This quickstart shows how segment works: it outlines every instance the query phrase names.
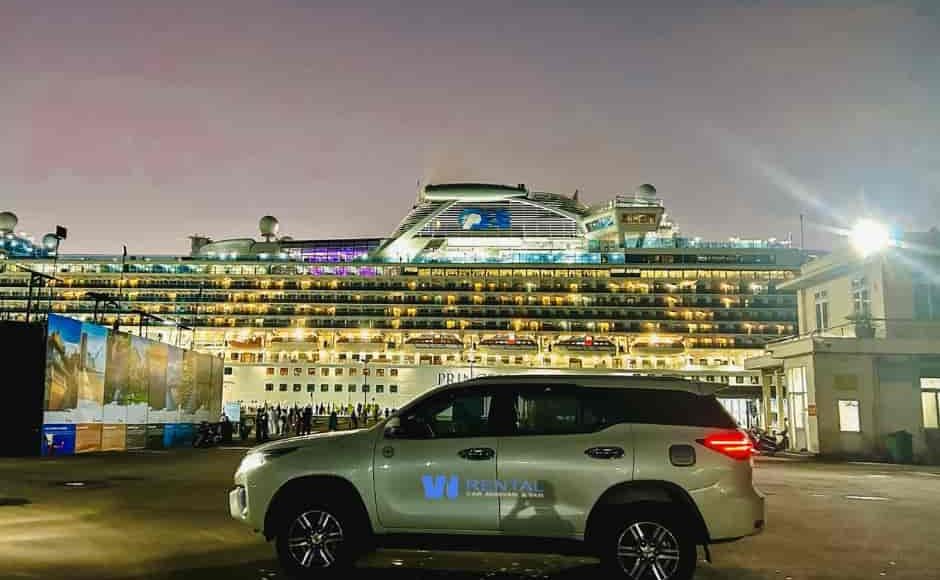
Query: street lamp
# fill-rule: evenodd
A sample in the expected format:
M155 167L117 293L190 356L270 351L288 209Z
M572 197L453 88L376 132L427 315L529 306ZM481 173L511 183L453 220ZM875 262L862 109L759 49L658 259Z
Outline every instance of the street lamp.
M849 233L849 239L852 246L863 258L881 251L891 245L892 241L889 229L885 225L873 220L865 218L858 221Z

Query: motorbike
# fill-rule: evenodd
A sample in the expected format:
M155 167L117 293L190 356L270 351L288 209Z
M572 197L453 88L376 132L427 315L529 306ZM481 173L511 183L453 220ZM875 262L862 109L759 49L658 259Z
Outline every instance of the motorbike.
M202 421L198 428L192 444L194 448L208 448L220 444L222 440L221 430L217 424L211 424L206 421Z
M754 449L760 453L771 456L780 451L784 451L788 446L788 440L786 430L782 431L779 438L777 432L768 432L755 427L748 431L748 434L751 439Z

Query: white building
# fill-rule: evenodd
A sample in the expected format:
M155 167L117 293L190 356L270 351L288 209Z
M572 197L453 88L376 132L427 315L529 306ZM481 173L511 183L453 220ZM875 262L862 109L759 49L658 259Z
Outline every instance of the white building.
M940 397L940 232L933 230L927 233L909 234L879 250L866 252L850 246L803 266L800 276L780 286L797 292L800 336L769 343L764 356L746 360L746 368L763 372L765 421L782 428L780 417L787 417L792 449L832 456L882 459L889 457L888 435L902 430L911 434L914 461L940 463L940 431L938 421L938 401Z

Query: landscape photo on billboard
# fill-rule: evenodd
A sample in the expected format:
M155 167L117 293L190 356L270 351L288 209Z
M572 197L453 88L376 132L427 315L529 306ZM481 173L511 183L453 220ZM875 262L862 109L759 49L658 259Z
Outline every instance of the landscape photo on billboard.
M180 422L188 422L195 421L195 412L198 406L196 387L196 374L197 360L199 355L193 351L184 351L183 356L182 374L179 389L179 401L182 406L182 411L180 417Z
M81 324L80 350L80 359L78 379L77 421L83 423L101 422L103 409L104 385L106 370L108 337L110 333L107 328L93 323L85 322Z
M166 380L168 356L168 347L165 343L151 342L148 349L147 357L148 379L149 390L148 397L150 413L148 417L148 422L164 422L173 420L176 414L169 414L165 412L166 404L167 384Z
M167 412L172 412L172 421L177 422L181 421L179 416L182 406L183 362L184 351L177 348L169 348L168 353L166 371L166 385L165 402L164 407Z
M150 342L142 337L132 336L130 344L128 363L128 386L124 401L127 407L127 423L141 424L147 422L147 412L149 404L149 386L150 376L148 360L149 346Z
M44 423L73 423L72 411L77 407L79 388L79 369L81 362L81 347L82 325L80 321L56 315L50 315L48 322L46 366L46 378L44 400L44 412L53 412L55 416L46 416Z
M125 403L125 399L128 387L128 369L130 352L130 335L122 333L111 332L108 339L108 352L105 376L103 404L104 406L103 419L105 423L124 423L127 418L127 411Z
M217 418L210 417L210 400L212 388L212 370L213 358L211 355L201 354L197 356L196 375L196 402L194 406L195 418L196 422L205 421L210 421Z

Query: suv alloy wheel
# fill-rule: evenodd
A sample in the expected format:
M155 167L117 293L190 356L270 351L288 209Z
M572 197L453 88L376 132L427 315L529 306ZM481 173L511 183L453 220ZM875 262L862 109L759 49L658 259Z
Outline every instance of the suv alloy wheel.
M608 532L603 539L602 558L609 570L628 580L691 580L696 562L696 545L680 522L661 508L646 508L638 510L628 508L621 520L608 528Z
M349 544L348 525L344 526L346 519L340 510L331 509L325 506L308 505L292 510L284 520L281 532L277 535L276 542L277 552L282 566L294 578L321 578L330 577L340 570L349 566L353 562L352 550Z

